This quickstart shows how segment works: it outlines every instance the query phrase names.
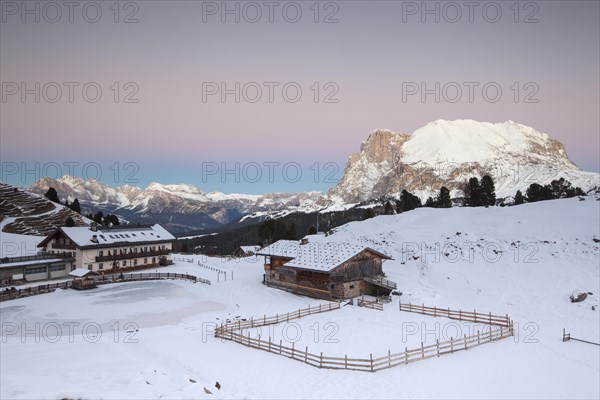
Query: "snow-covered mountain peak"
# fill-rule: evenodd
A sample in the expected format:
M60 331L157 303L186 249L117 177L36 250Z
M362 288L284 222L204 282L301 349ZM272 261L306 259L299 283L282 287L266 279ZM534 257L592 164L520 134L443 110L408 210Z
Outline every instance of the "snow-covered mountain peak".
M410 134L398 134L386 129L374 130L361 145L360 151L352 155L337 186L329 192L330 196L337 196L350 203L367 200L385 195L396 195L404 189L416 193L421 197L433 196L442 185L450 188L453 196L459 196L460 188L469 177L490 174L495 181L498 196L514 195L517 190L523 190L533 182L545 184L561 176L584 189L598 186L598 174L583 172L570 161L562 143L535 129L510 120L502 123L479 122L471 119L447 120L440 119L429 123Z

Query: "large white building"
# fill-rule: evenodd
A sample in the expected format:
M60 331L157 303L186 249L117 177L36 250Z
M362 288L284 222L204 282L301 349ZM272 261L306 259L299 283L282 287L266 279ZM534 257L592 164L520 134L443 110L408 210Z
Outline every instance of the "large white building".
M157 224L150 226L129 225L110 227L99 227L94 223L91 227L61 227L47 237L38 245L46 255L51 254L71 255L74 259L70 269L81 268L101 272L106 270L150 267L168 263L175 237L161 226Z

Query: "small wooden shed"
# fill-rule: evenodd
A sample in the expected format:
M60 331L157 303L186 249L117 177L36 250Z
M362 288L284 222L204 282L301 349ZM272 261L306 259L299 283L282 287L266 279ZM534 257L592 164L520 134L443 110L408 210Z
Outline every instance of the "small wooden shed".
M97 272L90 270L78 268L70 272L69 276L73 276L72 289L83 290L91 289L96 287L96 282L93 276L99 275Z

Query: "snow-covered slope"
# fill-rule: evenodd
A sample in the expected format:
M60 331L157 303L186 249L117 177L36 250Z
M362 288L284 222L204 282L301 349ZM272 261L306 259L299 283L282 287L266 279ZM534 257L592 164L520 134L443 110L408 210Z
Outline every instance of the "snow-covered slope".
M561 199L511 207L424 209L343 225L331 237L310 236L312 244L327 240L372 246L387 252L395 258L384 262L383 269L388 278L398 283L402 301L434 306L510 315L515 324L515 337L472 349L374 373L318 369L284 357L214 338L210 333L213 326L229 319L271 316L324 302L263 286L263 257L230 260L201 256L175 256L176 264L160 271L188 273L213 280L212 286L181 281L140 282L106 285L85 293L69 290L0 303L3 332L0 398L330 398L475 398L598 398L600 394L600 347L562 339L563 327L575 338L600 342L600 314L597 306L600 290L600 203L590 195L584 201ZM380 311L352 306L263 329L261 334L283 344L335 357L366 358L404 350L469 333L473 324L398 311L398 295ZM582 303L570 303L569 296L575 288L592 293ZM227 272L227 282L216 270ZM199 267L197 261L214 269ZM86 369L96 373L81 374Z
M395 133L388 130L375 130L362 145L361 150L350 157L343 176L336 187L330 191L330 195L341 198L347 202L356 202L397 193L406 189L420 196L423 200L428 196L435 196L442 185L448 187L453 197L461 196L461 187L472 175L480 178L485 174L490 174L494 180L498 197L513 196L518 189L523 191L532 183L546 184L561 177L586 190L600 186L600 175L583 171L570 161L563 145L546 134L529 127L510 121L495 124L470 120L437 120L415 131L412 135Z

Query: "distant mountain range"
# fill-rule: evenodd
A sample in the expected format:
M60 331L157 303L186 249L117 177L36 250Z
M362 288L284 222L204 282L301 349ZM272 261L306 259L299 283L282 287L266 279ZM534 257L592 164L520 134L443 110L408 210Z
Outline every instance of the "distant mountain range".
M360 151L352 155L338 184L327 193L313 192L295 194L275 193L260 195L209 193L189 184L169 185L153 183L144 188L125 185L113 188L96 181L67 176L57 179L43 178L33 184L29 190L42 195L50 187L54 187L62 198L79 199L84 210L100 210L116 214L127 221L160 223L174 233L216 228L240 219L280 216L295 212L329 211L348 208L357 203L384 196L398 196L404 188L425 200L429 196L435 196L441 186L449 187L452 197L462 197L462 185L473 176L480 178L487 173L494 179L497 197L512 196L518 190L524 191L532 183L546 184L562 176L585 191L600 187L600 174L583 171L570 161L563 144L532 128L510 121L495 124L470 120L436 120L410 134L401 134L386 130L374 130L362 144Z
M159 223L172 232L176 233L215 228L250 214L261 215L267 213L313 211L327 206L329 202L325 194L318 192L312 192L295 194L277 193L258 195L212 193L204 192L194 186L185 184L171 185L152 183L144 189L137 187L126 185L113 188L92 179L85 180L77 177L65 176L58 179L43 178L34 183L30 189L33 193L44 194L50 186L55 188L62 200L67 199L71 201L78 197L84 213L96 210L116 214L126 222Z

